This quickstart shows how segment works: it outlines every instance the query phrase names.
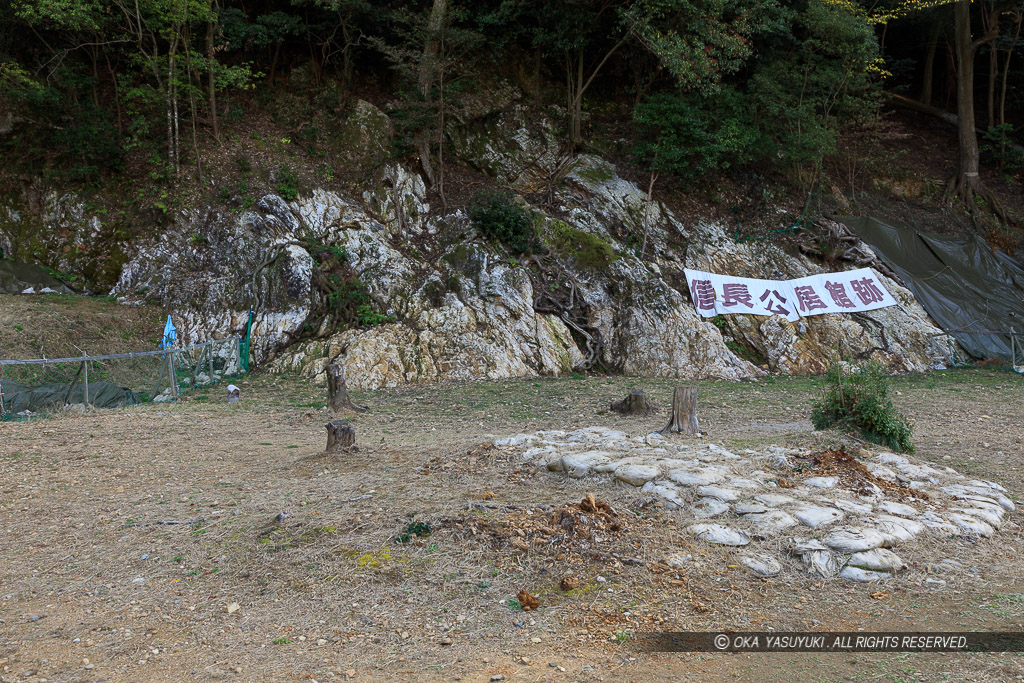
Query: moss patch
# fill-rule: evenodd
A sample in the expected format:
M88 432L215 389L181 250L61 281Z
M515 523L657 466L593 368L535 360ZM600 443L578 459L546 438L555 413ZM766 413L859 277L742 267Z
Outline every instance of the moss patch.
M606 267L619 258L610 244L599 237L576 228L560 220L555 220L548 223L546 240L552 249L564 255L573 257L581 267L598 269Z

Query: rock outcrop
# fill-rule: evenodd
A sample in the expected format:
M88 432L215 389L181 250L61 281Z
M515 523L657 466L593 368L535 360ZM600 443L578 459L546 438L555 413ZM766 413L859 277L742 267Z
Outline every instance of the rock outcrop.
M789 373L818 373L836 353L849 358L876 358L897 372L943 366L945 350L932 335L939 332L904 287L885 281L900 305L866 314L817 316L793 324L778 317L729 316L710 322L699 318L690 302L682 269L688 267L752 277L791 278L821 271L820 266L768 244L736 244L718 224L685 222L593 155L564 156L549 121L529 119L526 110L513 105L500 114L453 123L448 135L460 159L523 192L544 192L546 208L530 207L541 236L568 230L610 255L598 268L574 251L553 249L546 258L562 279L542 286L570 286L577 317L539 306L537 265L480 238L464 213L433 214L424 180L416 173L379 155L378 137L391 135L386 115L359 101L340 131L357 157L373 156L373 178L360 198L318 188L290 202L270 193L245 210L206 208L163 216L166 228L146 241L134 241L112 293L125 303L156 301L171 309L185 342L242 333L250 306L256 312L252 348L256 364L319 378L327 362L344 363L350 387L377 388L411 381L553 375L575 371L586 361L609 371L684 379L756 377L768 370ZM363 284L377 315L345 330L329 325L317 314L332 303L317 282L317 256L319 248L343 249L347 267ZM21 215L9 210L0 228L0 243L10 243ZM87 239L94 222L79 204L74 239ZM74 200L54 197L55 222L75 215Z

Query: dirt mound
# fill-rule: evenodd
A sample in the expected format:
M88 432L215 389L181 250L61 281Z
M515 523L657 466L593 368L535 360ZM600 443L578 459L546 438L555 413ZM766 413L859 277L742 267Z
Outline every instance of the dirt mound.
M870 494L869 484L876 486L889 496L900 499L914 499L925 500L929 498L925 492L913 489L900 483L883 479L872 474L857 457L843 450L830 449L808 456L812 466L794 474L794 478L823 477L838 477L838 485L859 494Z
M446 520L444 526L469 533L471 537L487 537L495 547L510 547L513 552L525 552L534 549L554 548L559 550L561 554L567 551L576 552L592 548L599 542L610 539L627 528L627 524L610 505L595 498L594 494L587 494L579 504L569 504L553 509L546 506L530 509L523 509L512 506L503 509L506 514L500 518L492 519L483 518Z

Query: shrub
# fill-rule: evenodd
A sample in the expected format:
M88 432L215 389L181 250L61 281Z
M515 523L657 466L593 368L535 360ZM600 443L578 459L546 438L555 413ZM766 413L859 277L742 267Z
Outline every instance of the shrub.
M487 239L500 242L505 245L514 253L522 253L530 251L534 247L535 237L534 225L530 212L514 203L511 194L495 190L482 190L476 194L468 207L468 215L474 227Z
M835 426L854 428L867 440L903 452L913 452L914 448L911 439L912 427L906 418L897 411L889 397L890 383L882 364L872 361L854 368L849 374L837 361L831 365L824 376L823 395L812 411L811 419L815 429L823 429Z
M1012 137L1013 129L1013 124L1002 124L995 126L990 126L984 134L984 143L981 147L981 152L991 157L996 163L1001 171L1011 176L1024 169L1024 153L1020 146L1014 144Z
M279 167L277 175L278 182L276 189L279 195L287 201L292 201L298 197L297 176L289 164L284 164Z

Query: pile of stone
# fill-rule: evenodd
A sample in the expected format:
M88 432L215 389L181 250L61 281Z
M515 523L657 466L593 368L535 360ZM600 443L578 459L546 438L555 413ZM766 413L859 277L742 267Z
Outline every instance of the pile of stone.
M907 567L894 548L905 554L929 535L991 537L1002 525L1006 514L1016 509L1003 487L991 481L973 480L948 467L935 467L902 455L862 451L854 456L837 451L820 454L772 446L760 451L731 452L718 445L676 442L655 433L635 437L600 426L570 431L546 431L512 436L495 442L497 446L518 451L520 460L572 478L604 477L658 496L666 505L693 516L687 532L708 543L744 548L738 560L760 576L776 576L784 569L779 547L816 575L864 582L882 580Z

